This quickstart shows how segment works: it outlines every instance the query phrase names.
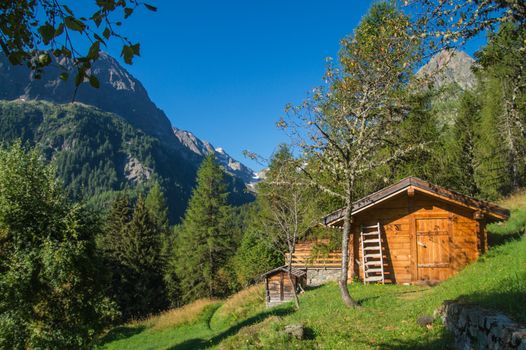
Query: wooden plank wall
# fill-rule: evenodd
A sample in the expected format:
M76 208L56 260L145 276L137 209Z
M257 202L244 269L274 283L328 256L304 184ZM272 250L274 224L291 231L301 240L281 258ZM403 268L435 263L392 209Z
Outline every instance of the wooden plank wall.
M410 236L411 232L410 228L411 224L409 215L407 196L403 195L380 204L364 213L355 215L353 222L354 232L356 237L360 237L360 229L361 225L373 225L380 221L382 229L382 245L384 257L384 270L387 283L408 283L412 280L410 259L411 253L411 241ZM359 279L363 278L362 270L356 260L357 259L360 263L362 258L360 249L361 243L359 239L355 239L353 243L356 254L353 266L353 275L359 272Z
M340 268L342 256L341 251L332 251L327 254L320 254L316 255L312 248L317 244L327 244L328 240L312 240L299 243L296 244L295 251L292 258L292 267L303 269L306 268ZM286 255L286 260L288 263L288 258Z
M440 278L445 279L460 270L479 256L479 247L484 246L484 225L473 219L473 211L451 204L427 195L416 192L414 198L409 198L405 192L380 204L373 208L362 213L358 213L353 219L355 237L359 237L360 225L373 225L380 221L382 228L382 241L384 257L384 267L387 283L409 283L418 281L416 236L415 231L415 219L420 218L438 217L451 219L449 246L450 254L450 267L440 272ZM361 262L361 252L359 238L352 243L355 254L350 271L350 278L356 274L363 279L363 274L357 260Z
M279 271L267 277L267 302L270 303L277 303L277 302L293 300L294 298L294 293L293 286L286 272ZM292 276L294 282L297 278Z
M414 196L410 198L406 191L372 208L357 214L353 217L353 234L350 238L350 254L349 279L358 274L359 278L363 278L363 274L357 261L361 263L361 243L359 239L361 225L373 225L380 221L382 229L382 242L384 258L384 267L387 283L413 283L419 280L419 271L417 267L417 253L416 220L428 218L442 218L448 220L449 230L449 239L450 267L441 269L437 275L441 280L449 277L459 271L468 264L477 259L481 251L487 250L487 240L484 221L475 221L473 210L461 207L431 196L415 191ZM297 244L295 253L293 257L293 266L297 268L339 268L341 264L341 251L330 252L328 256L314 256L312 249L316 241L308 241ZM420 275L425 275L427 271L421 270Z

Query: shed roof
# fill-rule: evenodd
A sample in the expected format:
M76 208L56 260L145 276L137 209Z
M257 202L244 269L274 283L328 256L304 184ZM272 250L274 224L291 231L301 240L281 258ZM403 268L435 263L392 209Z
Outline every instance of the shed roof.
M510 212L508 210L489 202L484 201L473 198L431 183L415 177L407 177L397 183L364 197L353 203L352 210L353 215L366 210L396 195L405 191L410 187L416 190L452 203L482 212L495 220L499 220L508 219ZM323 225L331 226L337 223L343 219L344 208L335 211L325 216L322 220Z
M265 277L274 273L279 272L284 272L288 273L289 270L288 265L283 265L272 270L268 271L263 274L262 273L262 277ZM291 270L291 274L296 277L301 277L305 275L306 273L305 271L292 267Z

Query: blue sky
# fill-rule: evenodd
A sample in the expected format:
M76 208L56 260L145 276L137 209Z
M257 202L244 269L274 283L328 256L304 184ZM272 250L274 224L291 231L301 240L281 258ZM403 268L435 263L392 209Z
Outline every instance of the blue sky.
M222 147L235 158L258 170L259 165L243 157L242 152L247 149L268 158L279 143L287 141L287 137L274 126L287 103L299 103L312 88L320 84L325 66L325 57L337 55L340 39L352 31L373 1L358 0L324 1L296 0L234 1L189 1L149 0L159 10L155 13L144 10L138 11L124 23L123 30L130 38L141 43L141 57L126 68L144 84L154 102L164 110L175 126L191 131L201 138L210 141L215 147ZM118 42L107 50L116 57L119 53Z

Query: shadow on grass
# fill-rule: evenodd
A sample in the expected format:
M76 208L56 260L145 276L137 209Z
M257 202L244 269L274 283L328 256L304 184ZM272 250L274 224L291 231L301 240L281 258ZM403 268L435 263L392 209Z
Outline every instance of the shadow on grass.
M205 349L218 344L225 339L235 334L245 327L259 323L271 316L285 316L295 312L292 306L284 308L280 308L273 310L267 310L236 324L208 340L206 339L198 338L190 339L169 348L169 350L182 350Z
M131 337L138 334L142 332L146 329L144 326L136 326L132 327L128 326L119 326L112 329L103 337L97 342L97 346L102 346L108 343Z
M502 245L511 241L517 240L520 239L525 235L525 231L524 229L520 229L520 230L514 232L502 233L492 232L488 232L488 245L491 247Z
M421 339L423 338L408 340L395 340L388 343L374 344L369 344L380 348L383 350L436 350L455 349L454 345L454 340L451 334L444 329L440 333L438 338L428 339Z

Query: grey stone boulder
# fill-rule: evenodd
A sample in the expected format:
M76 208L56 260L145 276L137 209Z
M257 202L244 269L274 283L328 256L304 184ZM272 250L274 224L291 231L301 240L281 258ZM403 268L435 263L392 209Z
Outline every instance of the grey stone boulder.
M300 323L298 324L292 324L285 326L284 331L284 333L288 335L297 339L302 340L304 337L305 332L304 325Z

